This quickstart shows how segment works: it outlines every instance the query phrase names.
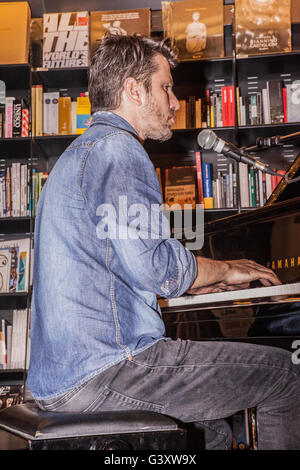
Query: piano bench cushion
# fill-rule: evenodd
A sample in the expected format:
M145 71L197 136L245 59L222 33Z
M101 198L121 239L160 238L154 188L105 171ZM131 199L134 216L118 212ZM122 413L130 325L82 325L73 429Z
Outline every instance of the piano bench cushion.
M90 436L123 436L141 433L145 435L153 433L155 434L165 432L174 434L174 438L180 435L181 441L180 448L184 448L185 434L183 430L179 429L177 423L172 419L164 415L148 411L131 410L121 411L107 411L95 413L64 413L43 411L34 403L19 404L5 409L0 412L0 435L4 433L8 433L31 443L37 443L41 441L60 440L71 440L79 437Z

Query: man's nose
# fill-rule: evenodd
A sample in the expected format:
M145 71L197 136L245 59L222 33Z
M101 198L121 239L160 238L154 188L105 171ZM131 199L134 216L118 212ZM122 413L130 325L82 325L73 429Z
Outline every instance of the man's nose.
M180 107L179 101L178 100L173 92L172 91L170 98L170 108L175 111L178 111Z

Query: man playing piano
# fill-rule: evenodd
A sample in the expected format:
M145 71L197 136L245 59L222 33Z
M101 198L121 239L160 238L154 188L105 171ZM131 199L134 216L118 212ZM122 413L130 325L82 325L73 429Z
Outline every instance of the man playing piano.
M69 146L56 163L42 191L38 206L35 236L34 289L32 302L31 351L28 385L39 406L48 411L96 412L102 410L118 410L141 409L164 413L185 422L193 422L204 431L206 449L231 449L231 431L225 419L241 409L257 406L259 449L300 449L300 368L293 364L289 353L280 349L235 342L198 342L166 339L156 296L168 298L182 296L185 292L202 293L244 288L257 279L265 286L281 284L272 271L249 260L217 261L196 257L177 240L161 235L169 232L169 226L160 209L161 195L155 169L143 147L144 139L167 140L172 136L171 128L179 105L173 91L173 83L170 69L175 66L176 59L167 42L157 42L148 38L124 36L109 36L104 38L92 59L89 74L89 92L93 115L90 127Z

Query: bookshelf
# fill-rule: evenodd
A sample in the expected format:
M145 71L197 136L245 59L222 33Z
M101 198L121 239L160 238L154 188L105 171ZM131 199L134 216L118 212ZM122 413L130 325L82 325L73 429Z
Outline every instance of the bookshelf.
M298 64L300 59L300 20L292 25L293 53L254 56L247 58L233 58L233 42L231 18L228 14L224 26L225 58L180 63L173 73L175 85L174 90L178 99L185 99L189 96L204 96L207 88L215 89L221 82L224 86L231 85L238 86L243 94L248 94L249 76L257 76L257 89L262 89L266 81L275 79L290 80L300 80L300 72ZM33 69L29 63L16 65L0 65L0 79L6 82L8 95L23 98L30 103L32 85L42 84L44 91L66 88L71 97L75 97L87 89L87 68L81 68L46 70L39 68ZM13 161L27 162L29 166L41 171L50 172L56 161L64 150L77 136L73 134L69 135L41 136L9 138L0 138L0 160L8 164ZM146 141L145 147L155 167L165 169L174 166L188 166L195 165L195 151L199 150L197 139L200 128L174 130L173 137L163 144L153 141ZM234 126L212 128L216 134L225 141L231 142L241 147L248 147L254 145L257 137L280 135L287 135L300 130L300 122L279 124L247 125L240 126L236 121ZM0 235L7 238L27 235L32 238L34 233L34 216L0 218ZM287 168L300 152L300 143L260 152L259 158L276 164L278 168ZM0 313L12 309L30 309L30 292L27 293L0 294ZM160 37L162 33L160 2L153 0L146 4L137 1L129 7L152 7L152 37ZM252 208L237 207L210 209L205 210L205 221L214 221ZM25 367L21 370L0 370L0 384L24 380L26 373ZM219 157L211 151L202 151L202 159L211 164L216 172L219 167L226 171L229 160ZM31 1L33 17L42 16L41 6ZM84 8L90 11L99 9L97 2L88 1ZM61 11L62 7L59 2L52 2L51 11ZM71 8L75 11L81 9L81 5L73 0ZM234 2L225 0L224 7L228 10ZM113 7L119 9L125 8L120 0ZM107 6L100 6L104 9L112 8L108 1ZM237 165L233 163L235 171Z

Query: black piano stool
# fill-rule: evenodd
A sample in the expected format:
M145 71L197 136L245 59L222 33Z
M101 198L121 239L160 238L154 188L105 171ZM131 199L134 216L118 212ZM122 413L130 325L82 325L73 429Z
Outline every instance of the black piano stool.
M36 404L28 402L20 405L16 405L5 409L0 412L0 450L181 450L186 448L186 431L178 427L174 420L164 415L148 411L108 411L96 413L68 413L48 412L40 410Z

